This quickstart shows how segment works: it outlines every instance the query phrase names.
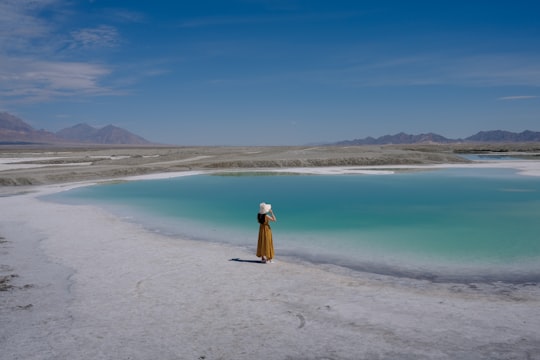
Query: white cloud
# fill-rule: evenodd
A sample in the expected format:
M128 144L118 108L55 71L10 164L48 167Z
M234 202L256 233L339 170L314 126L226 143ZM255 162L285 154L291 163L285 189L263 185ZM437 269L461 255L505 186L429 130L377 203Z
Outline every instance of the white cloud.
M533 56L514 54L509 55L505 54L486 54L479 56L471 56L456 60L449 64L449 68L457 82L462 82L466 84L482 86L540 86L540 58Z
M540 98L540 96L534 95L521 95L517 96L511 96L501 97L497 99L499 100L522 100L535 99Z
M114 47L118 45L119 41L119 35L117 29L111 26L105 25L100 25L99 27L93 28L87 28L81 29L71 32L71 35L73 39L72 47L92 48L101 47Z
M98 90L100 87L97 80L101 77L110 73L109 70L101 66L87 63L65 62L42 62L33 63L35 72L26 74L35 77L36 80L49 83L51 88L66 90L76 90L91 91Z
M360 54L356 61L347 58L348 65L340 66L339 59L335 64L334 69L310 72L307 76L325 82L339 83L350 86L410 86L443 85L474 87L520 86L540 86L540 57L516 54L509 55L487 54L476 56L458 56L435 54L418 54L414 56L393 57L372 57L368 55Z
M208 16L190 19L180 22L179 26L185 28L195 28L237 25L243 25L267 23L279 23L302 22L329 20L335 20L346 19L358 16L359 14L355 12L336 12L332 13L310 13L302 14L288 13L273 15L251 16L236 16L232 15L224 16Z
M107 9L105 16L111 20L118 22L118 21L126 23L144 23L146 20L146 16L142 13L128 10L124 9Z
M57 97L113 94L114 91L101 85L100 80L111 73L110 69L102 65L91 64L80 62L60 62L26 59L0 58L0 94L4 101L19 102L33 102L50 100Z
M92 28L88 27L67 32L63 30L63 22L68 20L66 14L70 13L69 3L58 0L0 0L0 92L2 103L16 102L21 103L49 101L59 97L74 97L117 94L120 92L103 85L112 72L111 67L101 63L91 61L92 51L114 47L120 44L120 37L116 28L108 25L102 25ZM81 59L81 50L85 51L84 56L90 60Z
M48 39L53 31L54 24L46 21L37 16L45 7L54 7L58 0L52 0L35 1L31 0L4 0L0 2L0 37L1 51L24 52L38 45L37 42Z

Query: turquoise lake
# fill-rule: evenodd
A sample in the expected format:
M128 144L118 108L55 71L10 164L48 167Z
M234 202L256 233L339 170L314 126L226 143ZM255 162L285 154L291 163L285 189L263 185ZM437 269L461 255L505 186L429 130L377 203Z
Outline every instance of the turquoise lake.
M318 263L327 263L379 274L410 277L442 281L499 281L524 282L540 280L540 177L521 176L509 169L445 169L384 175L302 175L271 173L237 173L187 176L170 179L137 181L84 187L54 195L55 201L98 205L148 228L168 235L240 245L254 251L258 230L256 216L260 201L271 203L278 219L272 226L277 260L281 257L297 258Z

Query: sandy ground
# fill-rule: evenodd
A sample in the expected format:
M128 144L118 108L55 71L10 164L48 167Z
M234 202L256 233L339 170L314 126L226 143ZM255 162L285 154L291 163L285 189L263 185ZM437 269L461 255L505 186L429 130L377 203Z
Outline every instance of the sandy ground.
M54 204L39 200L36 196L69 188L73 180L105 179L116 163L155 155L131 154L129 158L104 160L107 164L68 165L74 158L71 152L63 164L0 170L0 179L31 179L31 186L0 186L0 359L384 359L540 359L540 284L440 284L354 272L334 267L287 261L278 257L275 264L258 264L252 249L167 237L146 230L94 207ZM167 172L180 171L180 159L169 160L153 156L152 171L127 171L128 175L148 174L166 168ZM183 164L209 160L210 152L186 154ZM285 156L261 152L252 162L266 156L275 162L284 161ZM20 159L31 155L11 152L2 157ZM185 167L196 172L206 167L199 163ZM59 154L38 153L35 157L59 158ZM124 156L115 148L115 154L104 152L103 156ZM119 164L119 169L145 166ZM300 149L274 149L286 153ZM524 166L523 171L539 171ZM100 172L89 169L100 165ZM227 155L228 160L241 155ZM10 160L3 165L17 165Z
M29 148L16 149L0 147L0 185L9 186L16 185L20 186L103 179L149 174L195 170L246 169L304 167L339 166L356 166L429 164L446 163L461 163L465 161L452 153L451 149L406 149L398 147L208 147L112 148L37 149Z

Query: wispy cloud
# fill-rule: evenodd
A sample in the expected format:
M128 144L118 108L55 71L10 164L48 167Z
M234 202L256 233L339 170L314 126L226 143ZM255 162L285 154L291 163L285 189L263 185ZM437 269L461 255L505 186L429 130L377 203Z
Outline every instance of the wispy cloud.
M1 51L20 52L25 52L33 46L39 46L39 42L44 40L50 38L54 28L54 24L42 19L36 15L45 8L50 7L54 7L58 1L54 0L32 1L34 0L5 0L0 3L0 37Z
M116 47L119 43L120 37L116 28L108 25L101 25L95 28L87 28L81 29L71 32L72 39L72 47L92 48L109 47Z
M540 86L540 58L537 56L532 56L525 54L483 54L485 55L463 57L449 63L449 68L456 81L472 85L485 86Z
M111 21L129 23L143 23L147 20L145 15L139 12L122 9L115 8L113 9L107 9L105 12L105 17Z
M411 86L444 85L475 87L524 86L540 86L540 58L536 56L514 54L510 55L490 54L457 56L436 54L418 54L413 56L387 57L373 57L365 55L359 55L355 63L349 59L341 63L337 61L331 66L324 70L312 72L308 76L321 81L339 83L350 86Z
M518 100L524 100L535 99L540 98L540 96L534 95L520 95L516 96L511 96L501 97L497 99L500 100L507 101Z
M235 16L231 15L225 16L210 16L195 18L183 21L179 25L180 27L191 28L196 28L220 26L257 24L294 22L303 22L327 20L335 20L351 18L360 15L355 12L335 12L333 13L290 13L270 15L252 16Z
M41 60L18 58L0 58L2 65L0 72L0 94L5 101L18 102L32 102L45 101L60 97L88 95L101 95L114 93L114 91L100 84L102 78L110 74L111 70L105 66L80 62L45 61Z
M101 50L118 46L121 42L119 33L115 27L108 25L100 25L96 27L76 29L70 32L63 31L62 24L70 10L64 1L57 0L5 0L0 2L0 93L2 103L23 103L49 101L58 98L119 94L120 92L105 85L112 73L113 67L92 60L93 51ZM44 13L55 15L43 16Z

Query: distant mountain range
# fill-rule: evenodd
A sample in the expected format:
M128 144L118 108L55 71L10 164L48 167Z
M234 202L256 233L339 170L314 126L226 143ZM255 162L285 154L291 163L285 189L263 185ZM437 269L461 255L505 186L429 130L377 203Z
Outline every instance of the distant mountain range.
M132 145L147 145L152 143L149 141L124 129L111 125L106 126L102 128L95 128L86 124L79 124L72 127L61 130L55 133L49 132L45 130L37 130L19 118L3 111L0 115L0 144L77 144L81 143L88 144Z
M54 133L43 130L37 130L17 117L6 112L0 112L0 144L100 144L123 145L151 145L149 141L124 129L111 125L99 129L86 124L79 124ZM413 135L402 133L382 136L378 138L368 137L360 139L342 141L330 144L339 146L362 145L417 144L446 144L467 142L472 143L478 142L495 143L540 142L540 132L536 132L527 130L520 133L498 130L484 131L463 139L450 139L440 135L432 133Z
M402 132L395 135L386 135L378 138L368 137L361 139L349 140L333 143L332 145L346 146L353 145L378 145L401 144L444 144L470 142L470 143L481 142L497 143L536 142L540 142L540 132L536 132L527 130L520 133L498 130L492 131L482 131L464 139L450 139L437 134L431 133L416 135L407 134Z

